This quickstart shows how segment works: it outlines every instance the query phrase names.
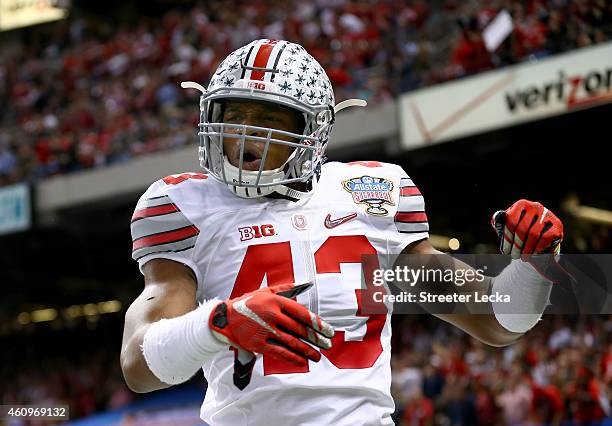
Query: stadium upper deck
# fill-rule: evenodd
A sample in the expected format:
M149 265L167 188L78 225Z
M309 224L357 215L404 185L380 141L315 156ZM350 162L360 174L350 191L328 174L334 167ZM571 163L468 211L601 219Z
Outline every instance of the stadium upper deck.
M536 57L541 57L607 40L612 37L612 4L611 0L470 1L368 1L298 2L291 0L282 2L207 2L188 11L170 10L157 18L143 17L129 25L119 25L110 18L104 20L80 17L78 10L66 21L36 29L23 30L21 49L0 59L0 185L23 181L33 181L49 176L121 162L146 153L182 146L192 141L198 113L177 86L182 79L206 82L219 61L227 52L251 39L262 37L289 39L303 44L326 68L335 87L337 98L362 97L372 103L388 101L402 92ZM501 47L491 54L484 46L481 31L502 7L512 13L514 30Z

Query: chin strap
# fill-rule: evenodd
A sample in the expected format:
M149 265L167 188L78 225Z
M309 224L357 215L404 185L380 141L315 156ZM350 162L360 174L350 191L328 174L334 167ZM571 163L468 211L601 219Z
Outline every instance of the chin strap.
M274 192L284 196L298 200L306 199L312 196L316 188L318 180L314 175L311 181L312 181L312 189L308 192L296 190L285 185L280 185L274 188ZM364 100L360 99L349 99L341 102L334 107L334 114L335 114L344 109L352 107L366 107L368 103Z
M274 188L274 192L287 197L292 198L296 200L300 200L308 198L312 196L316 188L318 180L313 175L312 184L312 188L309 192L304 191L300 191L289 187L285 185L280 185Z
M312 191L308 192L299 191L288 187L284 185L280 185L273 191L283 196L284 196L298 200L304 199L309 197L312 195Z

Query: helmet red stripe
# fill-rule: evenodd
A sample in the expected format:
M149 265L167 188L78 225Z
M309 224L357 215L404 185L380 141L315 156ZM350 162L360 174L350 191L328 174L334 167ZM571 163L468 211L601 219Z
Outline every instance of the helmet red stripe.
M278 42L277 40L269 40L262 44L259 48L254 61L253 67L258 68L266 68L269 59L272 52L274 48ZM264 71L252 71L251 76L251 80L263 80L265 73Z

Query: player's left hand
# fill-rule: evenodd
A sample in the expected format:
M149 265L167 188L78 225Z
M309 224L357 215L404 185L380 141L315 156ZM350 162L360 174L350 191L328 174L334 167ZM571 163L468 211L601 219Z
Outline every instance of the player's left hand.
M500 251L504 254L509 255L514 259L534 254L558 254L560 250L560 244L563 238L563 225L559 218L538 202L521 199L504 211L500 210L493 215L491 223L500 238Z

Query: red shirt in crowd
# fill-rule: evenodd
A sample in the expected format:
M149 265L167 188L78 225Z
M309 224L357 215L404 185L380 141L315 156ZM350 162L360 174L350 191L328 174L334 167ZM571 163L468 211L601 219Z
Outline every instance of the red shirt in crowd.
M409 426L426 426L432 424L433 421L434 409L433 403L427 398L422 396L419 398L413 399L406 404L404 408L404 413L402 419L402 425Z
M453 52L453 63L461 66L466 74L470 74L492 68L493 66L490 53L487 49L481 36L475 33L468 34L464 34L460 39Z

